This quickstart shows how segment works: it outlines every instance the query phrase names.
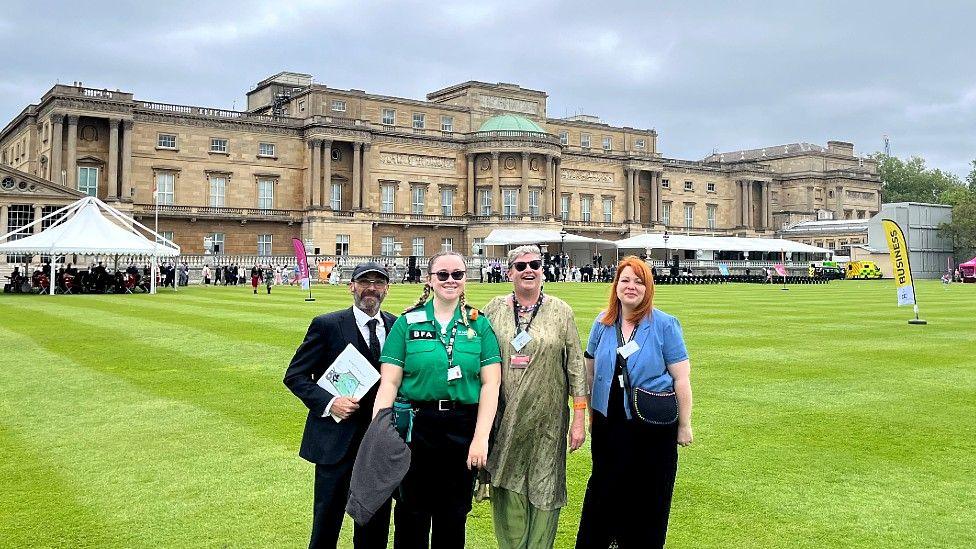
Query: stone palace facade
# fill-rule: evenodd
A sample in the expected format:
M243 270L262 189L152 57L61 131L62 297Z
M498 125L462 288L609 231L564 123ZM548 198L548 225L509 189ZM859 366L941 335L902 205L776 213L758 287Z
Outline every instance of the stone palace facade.
M310 242L309 253L324 254L428 256L447 247L467 253L494 228L541 228L609 239L662 230L687 234L773 236L778 229L812 219L867 219L881 209L880 183L875 161L854 156L853 144L832 140L824 147L802 143L714 154L698 161L665 158L659 151L657 131L607 125L594 116L547 117L547 93L510 84L470 81L433 92L418 100L337 89L314 83L309 75L283 72L261 81L247 93L246 112L136 100L131 93L57 84L7 124L0 136L0 230L10 231L86 194L95 195L150 225L158 207L160 231L189 254L283 255L291 253L292 236Z

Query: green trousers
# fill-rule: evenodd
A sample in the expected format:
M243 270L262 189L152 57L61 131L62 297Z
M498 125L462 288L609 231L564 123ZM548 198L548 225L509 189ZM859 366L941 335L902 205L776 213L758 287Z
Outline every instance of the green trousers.
M557 531L560 509L545 511L533 506L526 495L492 486L491 495L494 528L499 549L552 549Z

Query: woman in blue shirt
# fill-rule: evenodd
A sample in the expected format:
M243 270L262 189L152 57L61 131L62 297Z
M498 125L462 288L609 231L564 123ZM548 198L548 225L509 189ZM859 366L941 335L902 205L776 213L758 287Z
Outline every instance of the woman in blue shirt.
M599 314L592 327L584 357L591 385L591 436L592 470L585 495L576 549L607 549L615 540L619 549L642 548L660 548L664 546L677 465L677 445L686 446L692 443L690 365L680 325L676 318L653 307L654 283L649 267L636 256L623 258L617 267L607 309ZM627 396L637 389L661 393L674 392L678 409L677 420L668 424L650 424L637 417ZM624 379L629 379L630 388L624 389Z

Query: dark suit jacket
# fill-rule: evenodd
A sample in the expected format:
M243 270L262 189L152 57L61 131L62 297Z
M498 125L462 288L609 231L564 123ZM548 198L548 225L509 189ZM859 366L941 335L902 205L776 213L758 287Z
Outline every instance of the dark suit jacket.
M334 396L316 383L336 357L351 343L368 359L372 362L372 355L357 326L352 307L318 316L311 322L304 340L297 350L285 374L284 383L309 408L299 455L312 463L328 465L337 463L349 453L355 454L360 441L370 422L378 383L360 400L358 410L349 418L338 423L330 416L322 417L324 410ZM387 334L396 319L393 314L381 312ZM379 370L379 363L372 364Z

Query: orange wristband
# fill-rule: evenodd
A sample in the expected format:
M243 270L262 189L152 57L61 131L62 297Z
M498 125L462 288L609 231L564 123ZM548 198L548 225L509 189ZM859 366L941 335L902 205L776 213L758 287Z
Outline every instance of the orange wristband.
M580 401L582 402L574 402L573 405L573 409L576 410L584 410L588 407L586 402L584 401Z

